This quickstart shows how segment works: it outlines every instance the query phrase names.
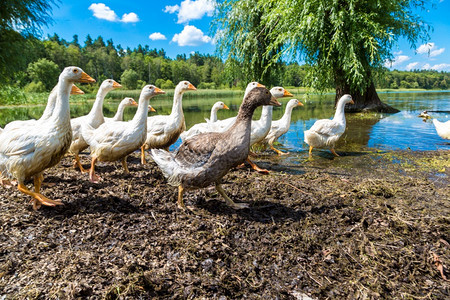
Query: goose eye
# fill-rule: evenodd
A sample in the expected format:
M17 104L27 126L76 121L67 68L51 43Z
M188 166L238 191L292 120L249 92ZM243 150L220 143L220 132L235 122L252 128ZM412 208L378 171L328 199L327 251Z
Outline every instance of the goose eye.
M76 73L79 71L76 69L74 69L73 72Z

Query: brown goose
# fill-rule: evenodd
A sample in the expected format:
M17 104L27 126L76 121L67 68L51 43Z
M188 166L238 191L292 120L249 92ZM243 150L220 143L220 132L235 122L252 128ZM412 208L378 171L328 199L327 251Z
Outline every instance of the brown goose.
M203 188L215 182L216 190L224 197L227 204L233 208L238 209L248 207L248 204L242 203L235 203L226 195L221 185L221 178L228 173L230 169L244 162L248 156L250 143L251 122L254 111L258 106L265 105L281 105L272 95L268 89L261 87L257 87L252 90L244 99L240 107L236 121L229 129L224 132L219 133L215 132L199 134L183 142L177 151L173 153L159 149L152 149L151 154L154 160L158 165L167 179L170 185L178 186L178 199L177 203L179 208L184 209L183 195L186 189Z

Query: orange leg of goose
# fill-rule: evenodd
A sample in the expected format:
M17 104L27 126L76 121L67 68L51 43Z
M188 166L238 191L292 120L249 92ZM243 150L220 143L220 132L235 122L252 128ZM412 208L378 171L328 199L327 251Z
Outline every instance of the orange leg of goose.
M178 197L177 204L178 208L182 210L186 210L186 207L183 200L183 196L185 189L180 185L178 188Z
M269 174L269 171L265 169L263 169L259 167L248 158L250 157L247 157L246 161L250 164L252 168L260 173L265 174Z
M82 165L78 154L75 154L75 159L74 166L75 168L78 167L82 173L85 173L90 171L85 169L84 168Z
M313 148L311 145L309 148L309 156L311 157L312 156L312 152Z
M335 152L334 148L331 148L330 150L334 156L335 155L337 157L341 156Z
M249 207L250 206L246 203L236 203L231 199L227 196L225 192L221 186L220 183L216 183L215 188L216 186L216 189L222 196L225 200L227 205L235 209L241 209Z
M277 149L271 144L270 143L270 148L276 152L277 154L281 156L282 155L288 155L288 152L285 153Z
M141 146L141 164L146 164L145 153L145 145Z
M92 158L91 165L91 167L89 171L89 180L94 183L98 183L100 179L100 177L95 174L95 164L97 160L97 158Z
M63 204L61 201L57 200L53 200L49 199L37 192L33 192L28 189L24 184L23 182L19 182L18 187L19 191L30 196L34 199L33 208L35 210L37 210L41 205L50 206L62 205ZM35 178L35 182L39 180L41 180Z
M124 174L130 174L129 170L127 166L127 163L126 158L128 157L124 157L122 160L122 165L124 169Z

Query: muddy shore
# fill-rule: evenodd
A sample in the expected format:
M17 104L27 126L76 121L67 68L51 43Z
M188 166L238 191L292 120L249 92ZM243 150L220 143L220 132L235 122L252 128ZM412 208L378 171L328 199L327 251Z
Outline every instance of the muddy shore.
M450 299L450 151L413 152L347 153L335 160L325 152L315 153L315 159L309 162L296 154L281 158L265 156L254 161L272 172L268 175L261 175L247 168L233 170L224 177L224 189L234 201L250 203L250 208L236 211L227 207L213 187L185 193L185 202L196 208L195 213L188 213L178 210L176 204L176 188L167 185L163 175L153 162L140 166L137 153L127 159L131 175L123 176L120 164L100 163L96 170L103 180L97 184L89 182L86 174L81 174L72 168L71 158L67 157L56 167L46 171L42 194L52 199L61 199L64 205L53 208L46 207L34 212L28 198L14 188L0 186L0 299L147 299L151 298L260 299L301 299L302 295L318 299Z

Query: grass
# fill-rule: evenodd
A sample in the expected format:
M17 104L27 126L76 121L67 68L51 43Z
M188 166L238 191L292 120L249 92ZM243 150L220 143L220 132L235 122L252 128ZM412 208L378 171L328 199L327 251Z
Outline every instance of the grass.
M22 89L10 86L0 87L0 106L21 105L34 105L47 103L49 92L39 93L27 93ZM197 91L183 94L185 99L201 99L206 98L210 99L237 98L242 97L244 91L239 89L198 89ZM333 94L335 89L330 89L322 93L314 92L311 89L303 87L298 87L288 86L284 87L293 94L300 100L304 100L311 101L320 100L317 95ZM107 95L107 99L120 100L126 97L131 97L138 101L141 90L128 90L120 89L112 91ZM88 93L83 95L79 95L71 97L71 103L77 103L84 102L95 99L96 93ZM407 92L428 91L430 90L416 89L377 89L378 93L397 92ZM159 98L166 99L172 99L174 94L174 89L166 89L166 95L160 95Z

